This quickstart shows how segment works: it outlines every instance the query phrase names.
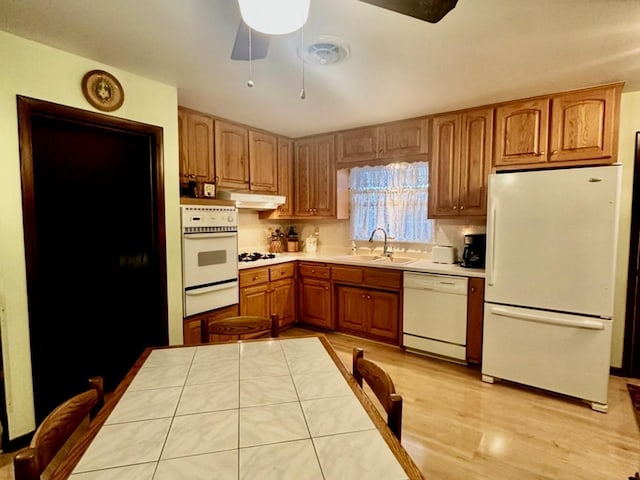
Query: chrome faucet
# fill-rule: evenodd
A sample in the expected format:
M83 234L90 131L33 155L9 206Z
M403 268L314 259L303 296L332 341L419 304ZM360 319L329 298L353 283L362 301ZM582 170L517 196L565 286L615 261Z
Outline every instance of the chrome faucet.
M379 227L376 227L372 232L370 237L368 241L373 243L374 234L375 236L376 231L380 231L384 234L384 238L383 255L388 256L386 257L391 257L392 253L392 252L387 242L388 238L387 233L383 228Z

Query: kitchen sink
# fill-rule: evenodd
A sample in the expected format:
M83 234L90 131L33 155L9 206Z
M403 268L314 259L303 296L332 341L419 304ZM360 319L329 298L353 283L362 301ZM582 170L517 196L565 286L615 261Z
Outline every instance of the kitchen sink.
M417 259L406 257L397 257L393 256L391 257L381 256L371 261L374 263L390 263L400 265L402 265L414 262Z
M346 255L334 257L338 260L341 260L357 262L374 263L381 263L379 264L389 263L398 265L402 265L410 263L417 260L415 258L403 257L390 257L379 255Z

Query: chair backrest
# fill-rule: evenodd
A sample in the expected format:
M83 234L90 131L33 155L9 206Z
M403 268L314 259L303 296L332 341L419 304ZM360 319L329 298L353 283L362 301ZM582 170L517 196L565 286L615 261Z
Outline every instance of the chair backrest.
M359 385L363 387L363 378L370 387L382 405L387 414L387 424L399 441L401 440L402 418L402 396L396 393L394 384L391 378L387 372L375 363L364 358L364 350L360 348L354 348L353 353L353 365L352 369L353 375Z
M257 334L261 333L265 335L269 334L272 337L279 337L279 318L277 314L272 314L270 318L255 316L237 316L211 321L204 319L201 320L201 343L209 343L211 335L226 336L231 336L239 339L241 335L251 334Z
M87 417L93 418L104 401L103 377L92 377L89 381L90 389L67 400L54 409L39 425L33 436L29 447L14 456L14 464L15 480L39 480L42 473L74 432Z

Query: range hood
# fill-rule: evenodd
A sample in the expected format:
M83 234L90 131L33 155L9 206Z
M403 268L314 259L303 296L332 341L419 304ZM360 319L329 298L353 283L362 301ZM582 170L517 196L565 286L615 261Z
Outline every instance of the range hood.
M216 190L216 198L224 200L228 200L235 201L238 208L257 210L273 210L285 203L287 197L283 196L263 194L246 193L222 190Z

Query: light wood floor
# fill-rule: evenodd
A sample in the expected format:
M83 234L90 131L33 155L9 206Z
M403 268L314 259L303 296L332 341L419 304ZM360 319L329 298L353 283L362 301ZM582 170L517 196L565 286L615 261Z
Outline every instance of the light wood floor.
M326 333L327 337L350 372L353 346L365 348L365 357L378 363L386 369L394 380L397 392L403 395L403 445L428 480L485 479L497 480L524 479L566 480L573 479L625 480L640 469L640 436L626 386L627 382L640 384L640 380L611 376L609 388L609 411L605 414L596 412L583 402L504 382L488 384L481 381L480 370L405 352L398 348L345 335ZM295 328L283 332L283 337L311 332L307 330Z
M480 381L480 370L404 352L399 348L335 333L326 333L327 337L347 368L351 370L352 347L364 347L366 357L377 362L389 372L404 400L402 443L428 480L485 480L567 480L580 479L625 480L640 468L640 437L626 386L627 382L640 384L640 380L611 376L609 391L609 412L605 414L592 411L586 404L572 399L502 382L491 385ZM0 455L0 480L13 480L11 464L13 454ZM302 335L316 332L300 328L283 331L282 336Z

